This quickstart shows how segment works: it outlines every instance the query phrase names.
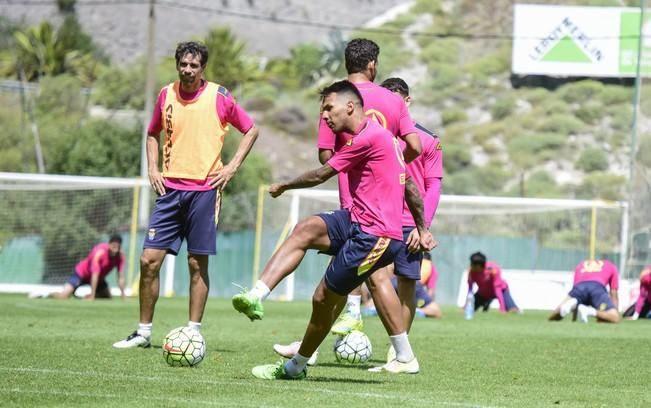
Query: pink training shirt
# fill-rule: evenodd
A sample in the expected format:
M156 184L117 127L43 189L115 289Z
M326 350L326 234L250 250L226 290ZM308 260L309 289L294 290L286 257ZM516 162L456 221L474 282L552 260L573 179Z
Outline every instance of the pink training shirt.
M431 271L425 282L420 281L422 284L433 291L435 291L438 278L438 272L434 264L430 262L431 266Z
M425 128L416 123L417 133L421 141L422 151L421 155L408 164L406 170L409 177L414 181L423 199L424 207L425 227L429 228L439 204L441 191L441 181L443 174L442 166L443 158L442 150L438 138ZM413 227L417 226L405 200L403 212L402 221L403 226ZM406 143L401 140L401 148L403 151Z
M416 132L416 128L403 99L398 95L372 82L353 83L363 96L365 114L376 121L394 136L401 137ZM330 149L337 153L352 136L343 132L337 135L330 129L325 121L321 117L319 125L317 145L319 149ZM349 191L346 173L339 173L338 178L340 202L342 208L350 208L352 201Z
M641 273L640 278L640 282L639 295L635 307L635 311L639 316L644 306L645 302L651 305L651 266L647 266Z
M509 289L506 281L502 279L500 266L496 263L488 260L483 271L476 273L468 272L468 283L469 289L472 289L473 283L477 284L478 288L477 292L482 298L489 299L497 298L501 312L506 312L506 307L503 296L503 291Z
M244 109L240 107L226 88L220 86L218 92L216 103L216 113L223 126L230 124L243 134L249 131L254 125L253 121ZM165 186L173 189L185 191L207 191L213 189L209 184L210 179L202 180L193 180L173 178L165 178ZM148 129L148 134L154 136L159 135L162 130L162 114L167 92L167 85L160 91ZM205 89L207 85L207 81L203 81L202 86L195 92L187 93L180 89L180 95L182 99L190 101L198 98Z
M617 290L619 287L619 274L616 266L607 260L598 260L594 261L586 260L578 265L575 270L574 277L574 285L581 282L591 281L595 281L605 286L608 284L611 290Z
M111 272L113 268L117 268L119 272L123 272L124 260L124 254L121 253L114 257L109 256L109 243L101 243L94 246L86 258L80 261L75 267L76 274L85 281L90 281L92 274L99 274L100 279L102 279Z
M358 224L363 232L379 237L385 237L402 241L402 226L400 220L404 198L404 191L405 169L401 151L396 139L377 122L368 119L363 122L359 131L353 135L349 142L332 156L328 163L335 171L348 173L349 185L353 203L350 207L351 219Z

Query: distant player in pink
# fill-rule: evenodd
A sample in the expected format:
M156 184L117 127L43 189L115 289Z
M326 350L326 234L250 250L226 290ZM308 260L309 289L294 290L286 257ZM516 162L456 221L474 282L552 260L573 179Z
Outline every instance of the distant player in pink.
M651 314L651 266L648 266L643 269L640 275L639 295L634 308L634 312L630 319L635 321L639 318L650 318Z
M501 268L495 262L487 261L486 256L480 252L476 252L470 256L470 267L468 273L468 291L473 293L473 285L476 284L478 289L474 294L475 311L481 307L484 311L488 311L491 303L494 299L498 299L500 312L519 312L519 309L511 297L507 283L501 276Z
M617 308L618 304L619 273L615 265L607 260L587 260L582 262L575 268L574 279L574 285L568 296L550 315L549 320L560 320L572 311L576 312L581 322L587 323L590 316L596 317L598 321L616 323L620 321L620 316ZM609 286L610 296L606 287Z
M91 293L84 298L91 300L98 298L111 298L111 294L109 286L105 278L113 269L117 269L118 275L118 285L120 289L122 297L124 297L125 280L124 277L124 255L121 251L122 238L118 235L112 235L107 243L101 243L94 246L86 258L80 261L75 267L75 271L71 276L61 292L54 293L49 296L59 299L65 299L71 297L79 286L86 284L91 285Z

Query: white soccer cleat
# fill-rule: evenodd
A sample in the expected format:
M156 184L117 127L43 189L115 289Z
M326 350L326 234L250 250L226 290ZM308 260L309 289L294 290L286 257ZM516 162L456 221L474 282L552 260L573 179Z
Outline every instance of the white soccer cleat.
M299 349L300 349L301 341L295 341L288 345L274 344L273 349L276 353L283 357L290 359L291 358L298 353ZM308 366L315 366L319 353L317 349L310 358L307 363Z
M589 307L585 305L581 304L577 306L577 311L578 317L580 322L584 323L588 323L589 313Z
M419 364L416 358L414 358L409 362L405 363L399 361L395 359L381 366L368 369L369 372L379 373L380 372L387 372L397 374L401 373L412 374L417 374L419 371Z
M125 339L120 341L113 344L113 348L122 349L134 348L139 347L146 348L150 347L151 343L151 338L140 335L136 330Z
M387 352L386 359L387 363L391 362L392 360L396 359L397 355L394 347L391 344Z

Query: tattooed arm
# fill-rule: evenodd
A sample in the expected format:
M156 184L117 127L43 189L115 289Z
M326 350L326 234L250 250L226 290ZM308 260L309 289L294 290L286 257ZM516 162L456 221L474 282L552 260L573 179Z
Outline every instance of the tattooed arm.
M423 211L424 205L418 188L414 182L410 179L407 179L405 186L405 200L416 224L416 234L412 231L406 243L411 252L415 252L419 250L424 250L428 251L437 246L437 244L429 231L425 226Z

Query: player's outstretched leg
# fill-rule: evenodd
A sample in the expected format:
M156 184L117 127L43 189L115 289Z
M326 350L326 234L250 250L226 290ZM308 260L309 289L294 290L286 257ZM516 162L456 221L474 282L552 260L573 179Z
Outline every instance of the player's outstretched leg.
M567 297L552 313L547 320L554 321L561 320L570 313L575 310L578 302L577 298L571 297Z
M293 272L300 263L308 249L314 249L325 251L330 247L330 241L324 220L318 216L310 216L297 224L292 233L283 243L270 259L257 282L252 290L243 292L233 297L232 302L234 308L241 313L245 314L250 320L261 320L264 315L264 309L262 303L273 289L287 276Z
M617 323L621 320L619 313L616 308L611 308L607 310L598 310L591 306L582 304L577 307L577 312L579 320L583 323L588 323L590 317L595 317L599 322L612 323Z
M141 257L141 264L139 294L140 312L140 322L137 330L132 333L125 339L113 344L113 348L120 348L149 347L151 342L152 323L153 319L155 306L159 296L159 271L167 251L159 249L145 248Z
M340 306L345 302L346 298L328 289L323 279L322 279L313 296L312 303L312 314L302 342L298 351L291 359L286 362L280 362L276 364L256 366L252 369L252 373L256 378L273 380L278 379L302 379L306 377L306 368L309 357L313 355L330 330L334 320L334 313L335 307Z

